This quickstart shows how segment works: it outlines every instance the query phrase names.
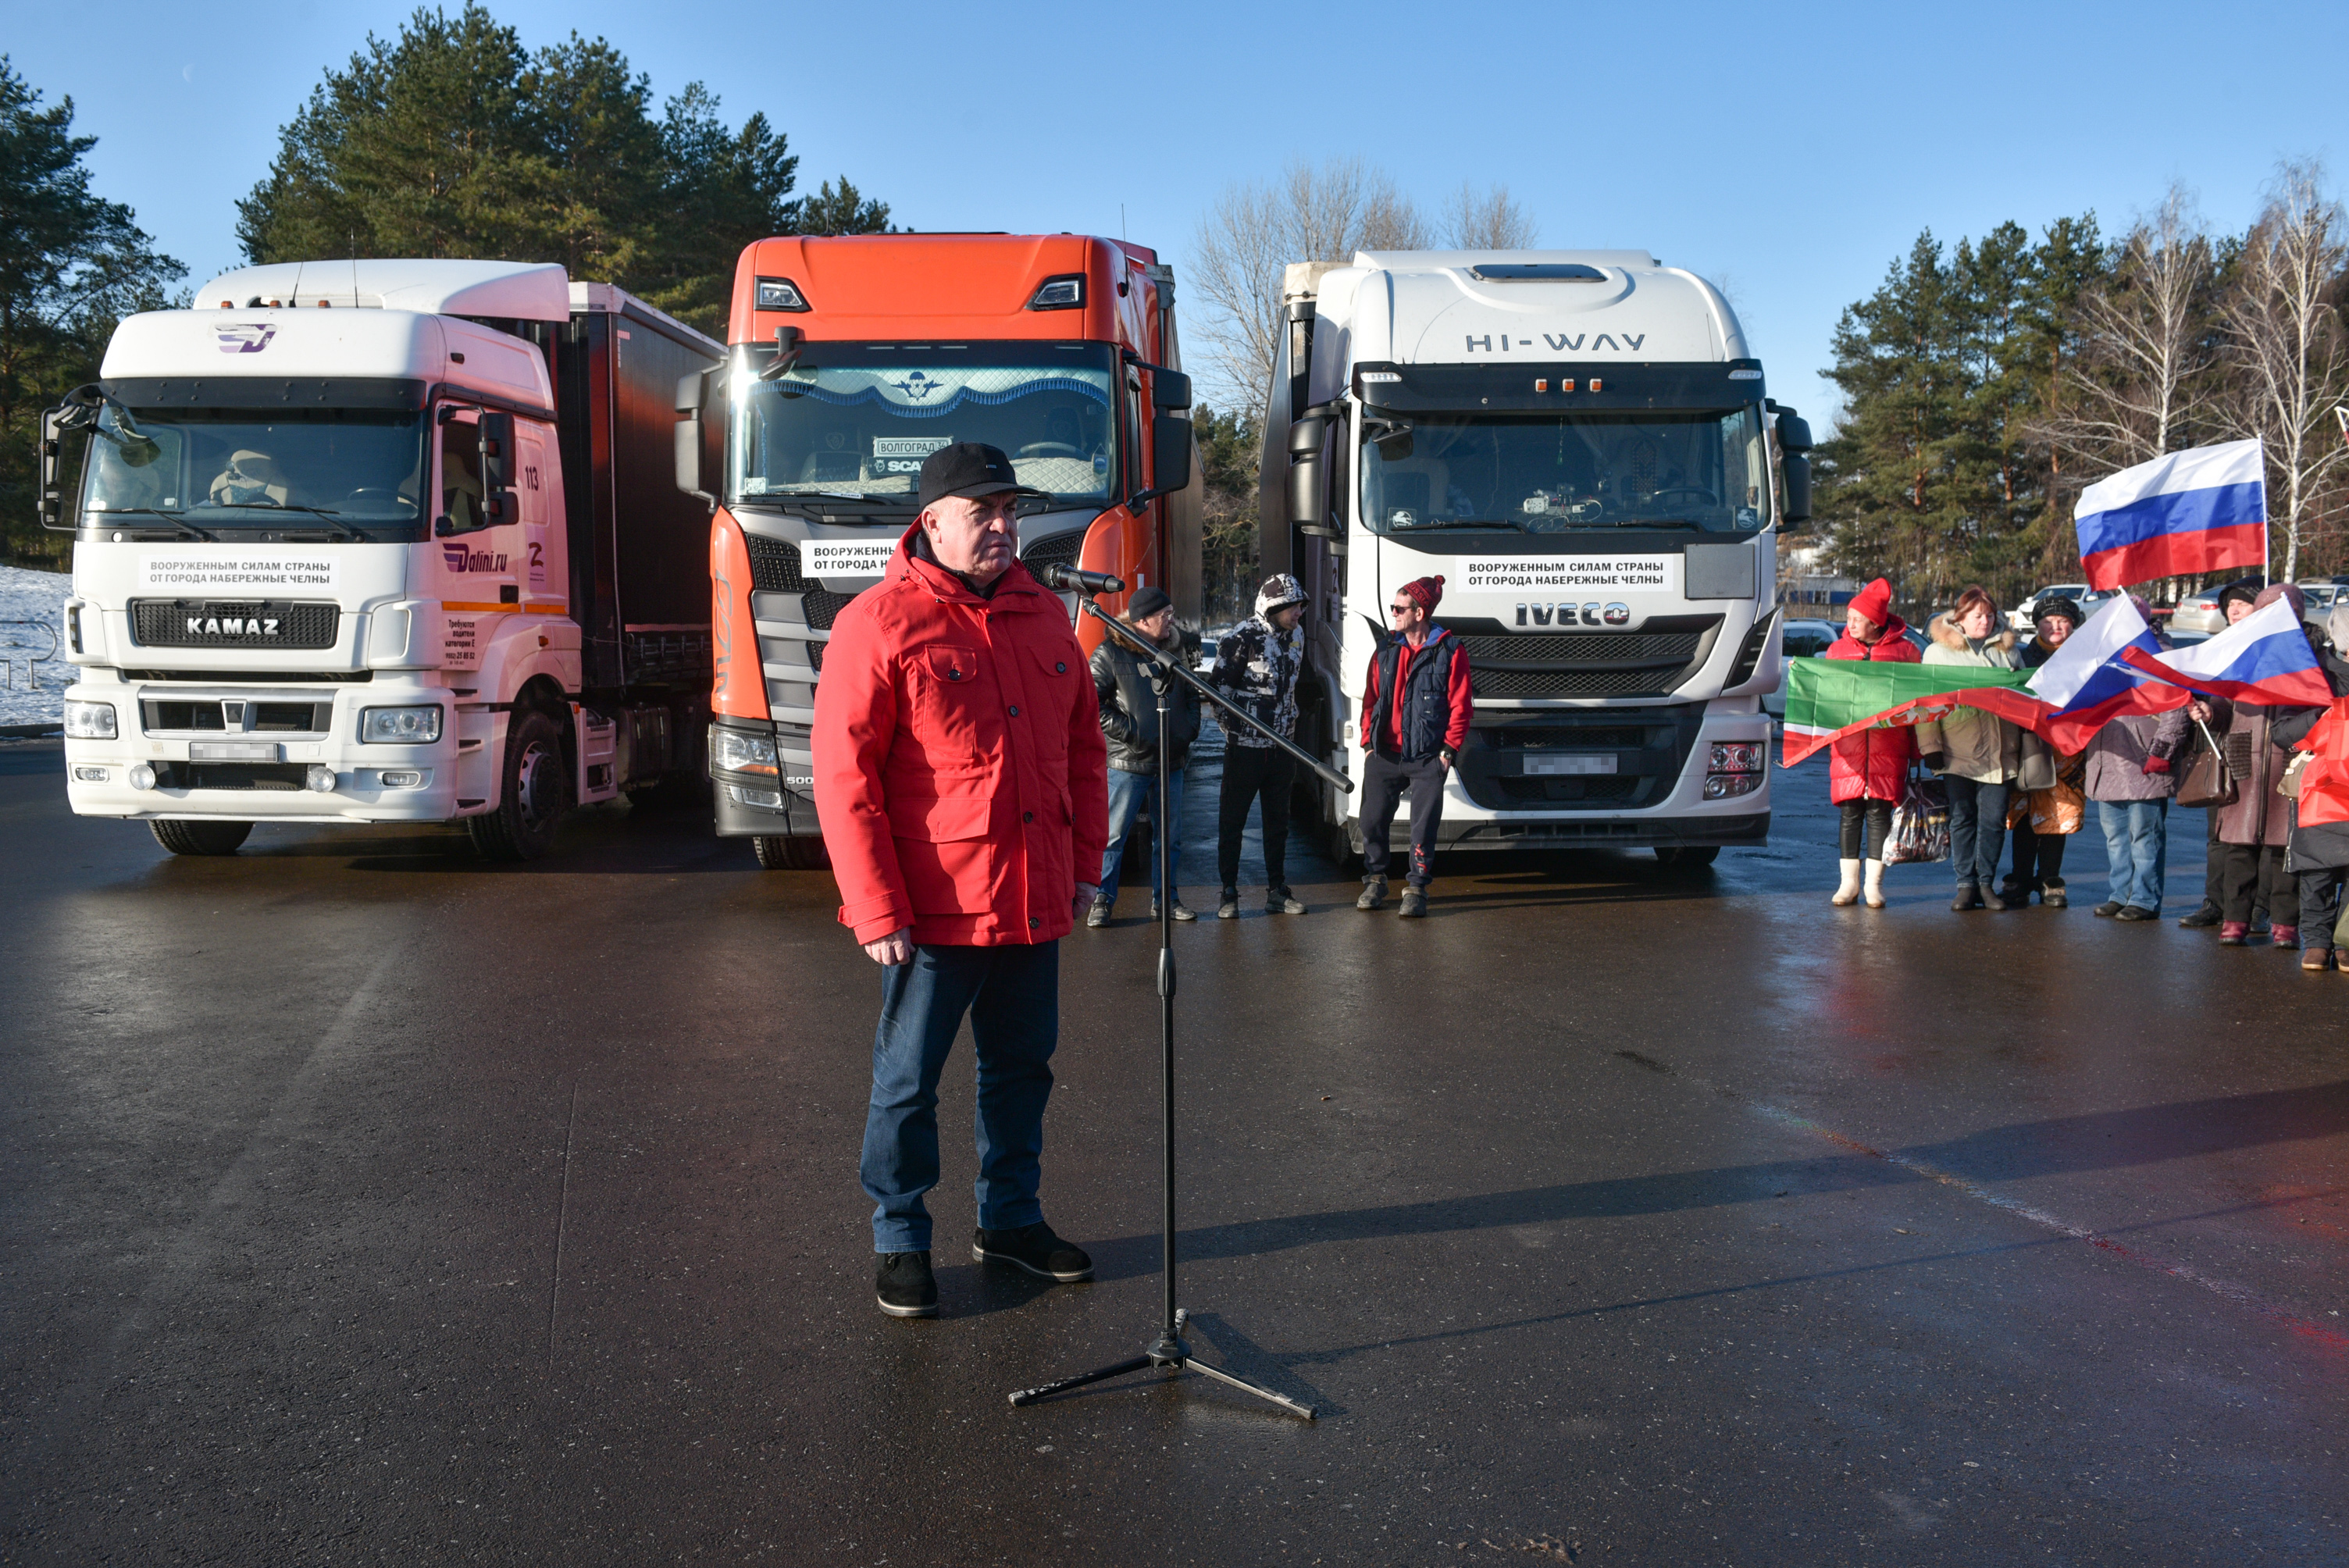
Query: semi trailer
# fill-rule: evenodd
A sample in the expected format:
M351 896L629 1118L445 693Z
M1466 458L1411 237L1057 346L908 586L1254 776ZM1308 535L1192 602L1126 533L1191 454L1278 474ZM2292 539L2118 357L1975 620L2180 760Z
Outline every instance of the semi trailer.
M78 678L64 697L68 799L76 813L144 821L174 854L229 854L260 820L320 824L461 822L485 855L517 860L543 855L571 805L699 784L710 665L705 513L673 487L672 393L679 377L722 360L722 346L612 286L570 281L560 265L386 258L264 265L221 274L197 290L191 308L137 314L119 325L94 382L43 416L42 521L75 531L73 578L62 624ZM67 495L64 476L74 443L84 444L78 488Z
M1706 280L1636 251L1361 252L1350 262L1287 267L1260 474L1266 571L1294 570L1309 593L1308 667L1300 696L1300 744L1358 779L1367 738L1357 733L1365 668L1384 636L1388 594L1423 575L1446 579L1438 619L1465 644L1472 661L1475 719L1445 789L1441 842L1447 849L1649 848L1668 862L1706 864L1725 846L1764 842L1771 815L1763 696L1776 687L1782 658L1775 559L1780 527L1809 514L1808 427L1766 396L1763 369L1728 303ZM1343 793L1306 779L1312 810L1340 853L1360 853L1362 838Z
M953 442L985 442L1007 452L1019 479L1045 495L1021 503L1019 558L1040 574L1056 565L1110 574L1125 585L1099 602L1114 610L1145 584L1165 588L1189 624L1199 617L1201 551L1187 378L1180 370L1172 273L1148 249L1093 236L962 234L767 239L748 247L739 263L724 366L681 378L677 390L676 485L707 505L714 665L709 759L719 835L752 838L759 863L774 870L823 864L809 755L814 696L834 616L859 592L876 583L917 511L916 478L927 454ZM1102 634L1084 620L1079 633L1089 652Z

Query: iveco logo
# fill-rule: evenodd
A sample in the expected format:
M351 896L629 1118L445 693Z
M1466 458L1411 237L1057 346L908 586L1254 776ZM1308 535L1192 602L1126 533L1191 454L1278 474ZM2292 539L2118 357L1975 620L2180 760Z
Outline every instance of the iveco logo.
M216 329L220 351L226 354L250 354L262 352L274 336L274 325L267 324L241 324L222 326Z
M224 636L242 636L256 638L274 637L279 635L280 618L274 616L208 616L190 615L185 617L185 632L191 635Z
M1628 604L1620 603L1599 603L1595 602L1578 604L1572 603L1518 603L1516 607L1516 625L1557 626L1622 626L1630 624L1631 613Z

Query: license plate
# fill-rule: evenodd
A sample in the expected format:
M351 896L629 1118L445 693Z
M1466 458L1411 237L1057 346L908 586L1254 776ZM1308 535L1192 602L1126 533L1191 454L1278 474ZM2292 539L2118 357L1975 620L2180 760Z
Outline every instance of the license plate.
M189 744L189 760L196 761L275 762L281 760L281 747L276 743L244 741L209 742L196 741Z
M1523 770L1526 775L1612 775L1618 773L1618 758L1613 754L1587 755L1530 756L1524 758Z

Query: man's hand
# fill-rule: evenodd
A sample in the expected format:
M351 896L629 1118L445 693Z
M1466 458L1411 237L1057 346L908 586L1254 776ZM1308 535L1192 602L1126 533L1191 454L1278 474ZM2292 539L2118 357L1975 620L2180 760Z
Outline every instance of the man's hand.
M2209 704L2197 697L2187 705L2189 713L2194 719L2205 723L2209 722L2213 716L2213 710Z
M872 960L886 967L909 963L913 954L913 944L910 939L911 925L901 928L875 941L864 944L862 948Z
M1085 919L1092 903L1099 894L1099 886L1080 882L1076 884L1075 894L1072 903L1072 919L1080 923Z

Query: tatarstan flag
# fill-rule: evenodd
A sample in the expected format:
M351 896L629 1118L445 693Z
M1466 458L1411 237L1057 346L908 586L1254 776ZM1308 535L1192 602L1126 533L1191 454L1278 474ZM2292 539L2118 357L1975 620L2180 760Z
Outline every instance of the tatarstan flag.
M2029 727L2040 723L2047 706L2022 688L2033 672L1981 667L1802 657L1789 661L1782 766L1792 766L1840 737L1868 728L1908 727L1938 718L1962 706L1982 709Z

